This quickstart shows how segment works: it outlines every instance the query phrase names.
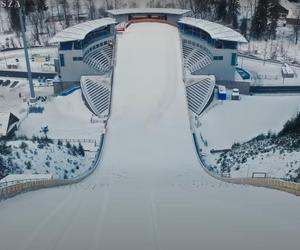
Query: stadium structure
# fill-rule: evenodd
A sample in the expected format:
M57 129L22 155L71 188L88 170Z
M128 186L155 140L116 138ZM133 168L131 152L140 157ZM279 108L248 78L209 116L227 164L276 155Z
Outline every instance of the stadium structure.
M237 52L239 44L248 42L243 36L234 30L223 25L200 19L189 17L190 10L157 8L147 8L143 9L129 9L107 10L108 17L79 24L61 31L50 40L50 44L58 44L59 51L58 76L54 83L55 92L60 93L81 85L83 97L90 110L99 117L108 117L110 108L111 90L113 80L116 51L116 33L121 30L125 32L127 27L133 23L146 22L158 22L176 26L180 32L182 48L182 65L189 110L198 115L205 109L213 95L215 86L219 84L232 88L239 88L241 93L249 94L250 81L237 79Z

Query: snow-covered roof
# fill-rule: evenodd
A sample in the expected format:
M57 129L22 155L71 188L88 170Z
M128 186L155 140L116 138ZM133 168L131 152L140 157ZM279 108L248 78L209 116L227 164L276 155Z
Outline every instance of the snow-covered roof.
M300 15L300 3L292 2L291 2L287 0L280 0L280 2L279 2L281 6L288 10L289 12L287 16L287 18L294 18L299 19Z
M189 10L181 9L163 8L130 8L126 9L121 9L107 10L107 14L108 13L115 16L119 15L136 14L150 14L148 13L157 14L163 14L182 15L187 14L191 11Z
M19 120L19 119L10 112L0 112L0 137L2 136L6 136L16 124ZM10 121L11 117L12 118L16 118L11 122Z
M2 112L4 113L0 113L0 136L5 136L7 133L9 121L10 113L8 112Z
M216 23L201 19L192 18L188 17L183 17L185 18L180 19L179 23L185 24L196 27L206 32L214 39L220 40L231 41L242 43L246 43L248 42L243 35L242 35L236 31L226 26Z
M116 21L112 18L104 18L100 19L84 22L68 28L56 34L53 38L49 40L49 43L67 42L70 41L83 40L87 34L97 29L108 25L115 24L116 24Z

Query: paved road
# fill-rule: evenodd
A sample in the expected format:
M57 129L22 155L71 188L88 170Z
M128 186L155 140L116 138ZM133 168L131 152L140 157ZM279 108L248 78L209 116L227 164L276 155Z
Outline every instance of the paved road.
M0 250L158 250L209 250L262 249L266 250L299 249L300 214L300 199L291 195L266 189L232 185L219 182L207 176L200 166L196 156L189 127L184 89L182 81L179 36L177 30L173 27L162 24L138 24L130 26L128 31L118 37L118 56L113 97L112 117L109 122L107 139L101 165L91 177L76 185L31 192L0 203Z

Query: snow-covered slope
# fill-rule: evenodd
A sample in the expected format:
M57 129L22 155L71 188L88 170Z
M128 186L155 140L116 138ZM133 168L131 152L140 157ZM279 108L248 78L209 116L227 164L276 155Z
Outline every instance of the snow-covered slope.
M100 140L100 135L103 130L103 123L91 123L90 121L92 114L84 104L81 95L81 90L78 90L68 96L60 96L52 99L44 105L44 112L41 114L29 114L28 118L21 124L18 134L30 137L34 135L40 136L44 134L40 132L42 127L48 126L49 130L48 137L54 139L91 139Z
M204 139L208 141L210 149L222 149L229 148L236 142L240 143L251 139L262 133L272 132L276 133L280 131L288 120L296 116L300 108L300 100L299 96L262 96L256 95L258 96L242 96L241 101L226 101L218 105L201 117L201 126L198 131L201 132Z
M237 186L218 182L205 174L197 160L189 127L187 105L182 81L179 36L178 31L173 27L160 24L137 24L131 26L126 32L118 37L118 48L116 74L113 93L112 114L109 124L106 144L101 165L92 176L79 184L28 193L3 202L0 207L0 235L1 249L47 250L51 249L62 250L102 249L107 250L159 250L240 249L262 249L267 250L298 249L298 238L300 227L300 199L285 193L259 188Z

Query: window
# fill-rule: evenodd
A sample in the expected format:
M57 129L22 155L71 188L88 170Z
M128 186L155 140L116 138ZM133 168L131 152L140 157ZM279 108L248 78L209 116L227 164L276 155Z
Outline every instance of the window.
M223 56L214 56L213 59L216 60L223 60Z
M217 40L215 40L215 48L219 49L223 49L224 45L223 46L223 41Z
M236 66L237 64L237 54L236 53L232 53L231 64L232 66Z
M60 62L61 67L64 67L65 65L64 54L59 54Z
M73 57L73 61L82 61L84 59L81 57Z
M224 48L225 49L237 49L237 42L225 41L223 42Z
M60 50L72 50L73 44L73 42L64 42L60 43Z
M81 50L82 48L82 42L80 41L74 41L74 50Z

